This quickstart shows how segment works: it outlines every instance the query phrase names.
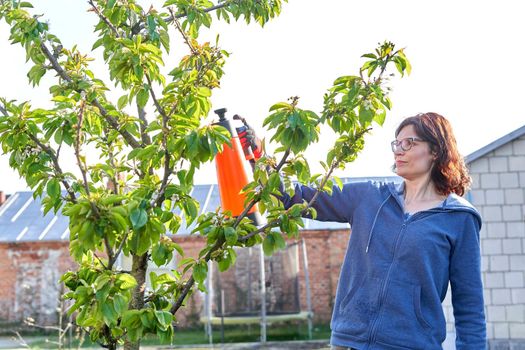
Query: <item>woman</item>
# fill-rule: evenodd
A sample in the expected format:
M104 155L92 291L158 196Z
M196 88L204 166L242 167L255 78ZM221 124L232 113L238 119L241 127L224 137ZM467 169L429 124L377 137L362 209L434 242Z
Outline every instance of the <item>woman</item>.
M450 281L456 331L456 350L486 349L486 330L480 264L480 250L479 231L481 227L481 217L475 208L462 197L471 182L458 148L449 122L437 113L424 113L403 120L396 131L392 146L395 162L394 171L405 180L399 185L374 181L345 184L342 190L336 187L331 195L321 193L314 205L319 221L350 222L352 231L340 275L331 324L331 343L333 349L439 349L446 336L446 324L442 304ZM283 199L285 207L311 199L316 190L305 186L296 186L295 195Z

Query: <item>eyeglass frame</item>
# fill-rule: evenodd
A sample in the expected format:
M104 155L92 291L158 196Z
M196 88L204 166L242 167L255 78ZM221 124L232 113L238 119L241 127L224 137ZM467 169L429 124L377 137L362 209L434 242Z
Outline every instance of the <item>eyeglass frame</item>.
M399 140L395 140L391 142L391 146L392 152L396 152L396 150L398 150L399 145L402 151L403 150L405 152L409 151L413 146L414 145L414 141L423 142L425 142L426 141L422 139L417 137L409 137ZM402 145L403 141L405 141L406 140L411 140L410 146L409 147L405 149Z

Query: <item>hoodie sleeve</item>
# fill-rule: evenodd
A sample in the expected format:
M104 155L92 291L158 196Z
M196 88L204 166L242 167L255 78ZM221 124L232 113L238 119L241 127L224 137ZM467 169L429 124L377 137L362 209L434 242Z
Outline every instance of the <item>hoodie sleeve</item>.
M342 190L338 186L334 186L331 196L325 192L321 192L316 199L312 206L317 212L316 220L320 221L347 222L352 223L353 215L356 208L362 200L364 194L370 187L369 182L357 182L344 184ZM294 204L301 203L304 201L310 201L316 193L316 189L296 183L294 196L291 197L282 191L284 194L281 198L286 209L290 207Z
M475 350L486 349L486 326L484 310L483 289L481 273L480 235L479 233L481 224L473 214L466 214L466 219L463 225L463 230L455 242L451 255L450 268L450 276L453 311L455 320L456 336L456 350Z

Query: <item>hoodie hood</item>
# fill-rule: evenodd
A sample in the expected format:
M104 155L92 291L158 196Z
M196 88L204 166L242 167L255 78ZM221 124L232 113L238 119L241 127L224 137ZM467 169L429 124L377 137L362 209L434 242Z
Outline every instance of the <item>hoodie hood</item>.
M480 214L477 210L472 204L462 197L454 193L448 195L440 206L430 209L424 211L432 212L435 211L463 211L471 213L475 217L480 229L482 225L482 219ZM392 183L388 183L388 187L392 196L394 197L399 204L401 208L404 208L404 204L403 195L405 188L405 181L397 184Z
M420 212L432 213L433 212L456 211L462 211L471 213L475 217L478 224L478 229L481 229L482 223L482 218L478 211L465 199L452 192L445 199L440 206L425 210ZM366 254L368 252L374 228L381 210L390 198L391 196L395 199L402 210L404 211L404 202L403 195L405 188L405 181L396 184L391 182L387 184L390 192L378 209L376 213L368 236L369 236L366 248ZM419 212L413 215L421 213Z

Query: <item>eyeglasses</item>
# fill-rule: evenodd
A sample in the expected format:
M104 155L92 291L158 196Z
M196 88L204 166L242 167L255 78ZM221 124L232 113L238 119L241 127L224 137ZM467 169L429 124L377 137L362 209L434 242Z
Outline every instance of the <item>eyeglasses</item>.
M415 137L410 137L400 140L395 140L391 142L391 147L393 152L397 151L400 145L401 150L405 151L409 151L412 147L413 146L415 141L423 141L425 140Z

